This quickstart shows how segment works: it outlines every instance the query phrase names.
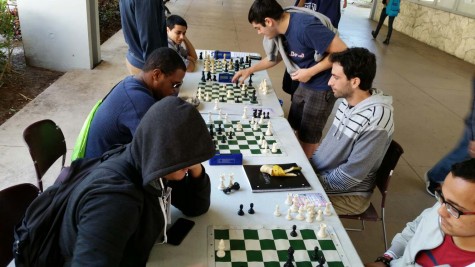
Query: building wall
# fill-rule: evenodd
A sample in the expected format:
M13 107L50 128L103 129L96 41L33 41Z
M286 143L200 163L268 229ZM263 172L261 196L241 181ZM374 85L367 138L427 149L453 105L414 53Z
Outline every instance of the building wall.
M98 23L97 0L18 0L18 6L25 56L28 65L40 67L60 71L68 71L74 69L92 69L100 60L99 26Z
M393 25L395 30L403 33L411 37L455 56L475 65L475 19L420 5L407 1L401 1L400 13L396 18ZM378 2L373 19L378 21L383 6L380 0ZM386 18L385 26L388 20ZM384 32L379 34L385 34Z

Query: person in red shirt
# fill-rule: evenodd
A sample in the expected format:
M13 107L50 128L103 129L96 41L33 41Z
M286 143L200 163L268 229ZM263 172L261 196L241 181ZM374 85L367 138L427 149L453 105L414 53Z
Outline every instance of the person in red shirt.
M453 165L440 190L435 191L437 203L431 208L425 210L413 221L408 223L404 230L395 236L390 247L382 257L378 257L376 262L366 264L367 267L388 266L422 266L427 267L445 265L453 267L466 266L475 263L475 160L473 158Z

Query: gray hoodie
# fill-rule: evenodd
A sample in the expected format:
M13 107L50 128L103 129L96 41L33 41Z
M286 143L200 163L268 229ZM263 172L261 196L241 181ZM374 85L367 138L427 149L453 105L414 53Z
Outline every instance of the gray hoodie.
M104 163L111 161L125 167L129 176L125 177L110 169L101 168L102 164L81 182L71 195L64 218L59 242L66 261L65 266L145 266L150 252L157 239L162 235L166 224L163 211L158 199L165 190L156 184L157 179L173 172L207 160L215 154L215 148L205 123L197 110L191 105L176 97L166 97L152 106L142 119L131 142L122 153L114 155ZM167 182L164 178L164 186L172 189L171 204L188 216L195 216L205 213L210 205L210 181L203 168L203 177L193 178L186 176L183 180Z
M379 89L371 89L372 95L355 106L350 108L345 98L339 106L332 125L312 159L312 163L327 194L340 195L358 195L369 197L374 187L374 179L385 153L391 142L394 129L393 116L392 97L385 95Z

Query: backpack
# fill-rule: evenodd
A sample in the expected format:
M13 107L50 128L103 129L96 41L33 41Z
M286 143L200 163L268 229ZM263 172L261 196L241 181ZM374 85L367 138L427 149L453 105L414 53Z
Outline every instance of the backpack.
M89 113L85 120L77 138L75 143L71 157L71 161L73 161L77 159L82 158L85 156L87 142L90 126L94 117L95 114L98 109L103 102L112 91L119 83L117 83L109 92L103 99L98 100Z
M128 177L126 167L106 160L113 154L123 151L126 146L121 146L105 153L101 157L86 159L83 158L73 161L70 167L64 168L53 185L49 187L32 202L26 211L24 216L18 225L15 226L14 235L13 253L15 258L15 267L64 266L64 260L59 245L59 238L60 230L69 198L76 186L100 164L105 167L119 174L124 177Z

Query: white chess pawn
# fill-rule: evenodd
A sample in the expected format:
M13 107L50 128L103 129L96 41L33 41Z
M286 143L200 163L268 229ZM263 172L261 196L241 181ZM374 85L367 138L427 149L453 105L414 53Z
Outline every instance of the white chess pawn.
M232 94L232 91L231 90L227 90L227 97L230 98L231 98Z
M292 195L293 194L289 193L288 192L287 197L285 201L285 204L289 206L293 205L292 204Z
M209 92L207 92L205 97L205 101L208 102L210 102L210 96Z
M323 214L322 210L318 209L317 213L316 220L319 221L319 222L324 220L323 215Z
M222 118L222 110L220 109L218 109L218 120L221 120Z
M264 116L262 113L261 115L258 123L261 125L262 123L263 125Z
M226 188L225 185L225 174L221 174L220 179L220 185L218 187L219 190L224 190Z
M261 134L258 141L258 145L262 146L264 138L263 136L265 135Z
M317 237L320 238L325 238L327 237L326 226L327 228L326 224L322 223L320 225L320 229L317 234Z
M224 84L223 83L222 88L221 90L225 91L226 89L226 84Z
M301 221L305 219L304 214L303 216L304 211L303 206L300 206L298 210L298 216L297 214L296 219Z
M313 212L309 212L311 213L307 213L306 222L311 223L314 221L315 215Z
M280 217L281 215L280 209L278 203L275 207L274 215L277 217Z
M262 140L261 149L266 149L267 142L264 138L264 140Z
M292 212L297 212L299 208L298 203L298 199L297 201L294 195L293 202L293 203L291 207Z
M214 110L218 110L219 109L218 102L220 100L216 99L215 99L214 103L215 101Z
M276 142L272 144L272 147L271 152L273 153L277 153L278 149L277 148L277 142Z
M247 107L246 105L243 109L243 112L242 119L247 119Z
M237 132L241 132L243 128L242 129L242 125L241 122L237 122L236 126L236 130Z
M287 212L286 219L290 221L291 220L293 219L291 213L291 209L289 208Z
M256 122L253 126L253 130L256 131L260 128L257 126L259 126Z
M219 242L218 246L217 257L221 258L225 256L225 250L224 252L225 246L224 241L222 238Z
M234 183L234 174L232 173L229 174L229 180L230 178L229 183L229 187L232 187Z
M327 201L326 206L324 211L324 215L329 216L332 214L330 206L332 204L328 202Z
M228 123L228 113L226 113L224 117L224 123Z
M255 124L255 119L256 118L252 117L251 118L250 124L253 125Z
M267 136L272 136L272 127L268 127L265 134Z
M241 87L241 90L244 91L247 89L246 84L243 83Z

